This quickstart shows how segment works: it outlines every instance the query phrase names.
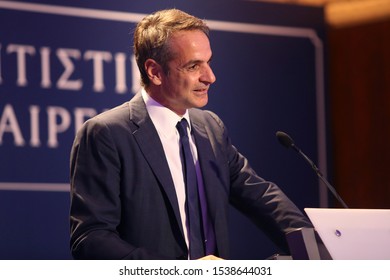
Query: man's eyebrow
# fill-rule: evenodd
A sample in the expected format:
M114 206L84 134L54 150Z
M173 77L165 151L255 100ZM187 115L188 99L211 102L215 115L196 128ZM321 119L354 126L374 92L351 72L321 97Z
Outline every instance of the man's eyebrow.
M191 60L187 62L182 66L185 67L195 64L200 64L205 62L204 60L200 60L199 58L199 60L195 59L196 60ZM212 55L209 60L205 63L210 63L212 60Z
M190 66L190 65L203 63L203 61L201 60L191 60L187 62L183 65L183 67Z

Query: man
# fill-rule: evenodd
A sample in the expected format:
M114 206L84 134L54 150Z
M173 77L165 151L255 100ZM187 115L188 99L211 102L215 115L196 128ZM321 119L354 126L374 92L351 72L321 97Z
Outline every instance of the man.
M222 121L212 112L197 109L207 104L209 87L217 80L210 66L212 55L208 35L209 29L203 21L176 9L160 11L146 17L137 25L134 36L134 51L141 75L143 90L129 102L90 119L77 134L71 154L71 247L73 256L78 259L168 259L229 258L228 207L229 202L250 218L272 238L278 245L287 250L284 234L300 227L312 227L304 216L276 185L261 178L252 170L248 162L231 143Z

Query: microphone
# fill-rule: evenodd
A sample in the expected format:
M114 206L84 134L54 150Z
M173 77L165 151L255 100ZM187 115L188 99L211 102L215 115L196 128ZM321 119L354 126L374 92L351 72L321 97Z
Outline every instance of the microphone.
M331 184L325 179L323 175L318 168L311 159L298 148L295 144L293 140L289 135L284 132L280 131L278 131L277 133L276 131L276 136L280 143L287 148L291 148L293 149L305 159L305 161L309 163L312 168L316 173L318 177L327 187L332 193L338 201L344 208L348 208L348 207L339 195Z

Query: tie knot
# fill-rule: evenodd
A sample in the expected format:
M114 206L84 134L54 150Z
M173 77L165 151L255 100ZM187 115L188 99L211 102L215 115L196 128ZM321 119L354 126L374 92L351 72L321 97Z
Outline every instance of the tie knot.
M186 136L188 136L187 132L188 124L187 120L184 118L182 118L181 121L178 122L176 126L177 129L181 137Z

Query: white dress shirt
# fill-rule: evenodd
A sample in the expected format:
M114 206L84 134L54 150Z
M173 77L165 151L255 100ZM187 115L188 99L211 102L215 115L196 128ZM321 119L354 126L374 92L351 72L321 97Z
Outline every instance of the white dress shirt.
M176 128L177 123L183 118L186 118L189 125L188 128L188 135L190 135L191 127L190 117L188 111L181 117L171 110L163 106L148 95L146 91L142 88L142 96L146 106L149 115L157 131L163 146L164 151L169 167L175 188L178 202L182 225L184 230L185 240L188 248L189 241L187 229L185 205L186 195L182 164L180 153L180 135ZM193 156L197 174L198 184L203 185L203 178L202 178L199 164L197 150L193 136L189 137L191 151Z

